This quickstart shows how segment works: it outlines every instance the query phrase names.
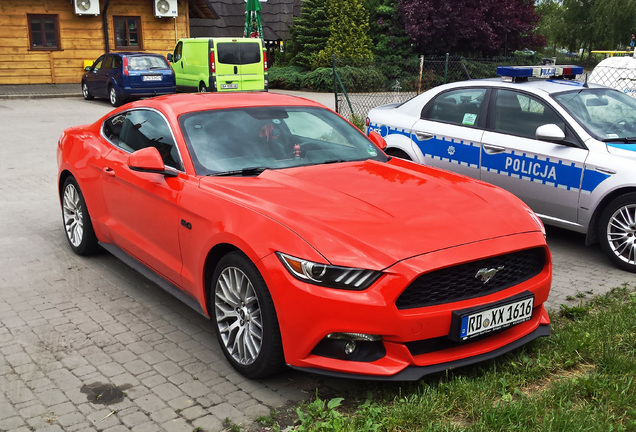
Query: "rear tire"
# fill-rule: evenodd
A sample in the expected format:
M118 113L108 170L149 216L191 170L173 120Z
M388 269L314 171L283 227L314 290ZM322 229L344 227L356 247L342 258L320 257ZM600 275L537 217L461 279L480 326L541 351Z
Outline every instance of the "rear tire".
M77 255L89 255L95 253L98 249L98 241L94 232L86 204L82 193L76 181L73 177L68 177L64 183L61 196L63 220L64 224L66 237L71 248Z
M199 91L200 93L204 93L208 92L207 85L206 87L205 83L201 82L199 86Z
M109 98L110 102L113 107L118 107L122 104L122 100L120 96L118 95L116 90L115 87L111 85L110 87L109 85Z
M386 153L390 156L397 157L406 160L412 161L411 157L405 152L403 150L397 149L388 149Z
M235 369L248 378L259 379L279 372L284 366L284 357L279 326L272 298L262 277L254 264L242 253L236 251L228 254L221 259L215 270L211 287L212 319L215 324L218 341L226 358Z
M603 211L599 220L599 227L598 231L602 250L609 259L619 268L632 272L636 272L636 193L629 193L613 199Z

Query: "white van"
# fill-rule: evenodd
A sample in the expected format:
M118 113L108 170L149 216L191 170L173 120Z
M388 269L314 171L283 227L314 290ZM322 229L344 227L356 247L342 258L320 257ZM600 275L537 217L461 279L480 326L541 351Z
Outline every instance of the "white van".
M604 85L618 90L626 94L636 98L636 58L632 56L623 56L619 57L609 57L601 61L593 70L588 79L589 82Z

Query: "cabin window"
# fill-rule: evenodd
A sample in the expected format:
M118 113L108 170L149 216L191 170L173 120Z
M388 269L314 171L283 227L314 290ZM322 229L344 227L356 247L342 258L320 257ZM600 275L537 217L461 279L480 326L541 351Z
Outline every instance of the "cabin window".
M29 32L29 44L31 50L56 50L60 49L59 23L57 15L36 15L28 14L27 16Z
M121 50L143 50L141 34L141 21L140 17L134 17L114 16L113 19L115 34L115 48Z

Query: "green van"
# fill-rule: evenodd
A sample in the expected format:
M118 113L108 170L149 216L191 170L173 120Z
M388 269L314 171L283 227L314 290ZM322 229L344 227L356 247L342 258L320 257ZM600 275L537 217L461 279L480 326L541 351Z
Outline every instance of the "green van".
M177 90L182 92L231 91L268 91L268 79L266 54L261 39L257 38L186 38L178 40L173 53L167 54L167 59L172 65L175 75Z

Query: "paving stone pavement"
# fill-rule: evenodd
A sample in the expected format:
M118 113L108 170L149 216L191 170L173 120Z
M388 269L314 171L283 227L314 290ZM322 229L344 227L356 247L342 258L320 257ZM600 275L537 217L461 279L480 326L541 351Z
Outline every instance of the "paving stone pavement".
M73 254L66 243L56 189L56 142L64 127L92 122L111 109L106 101L85 101L77 97L45 99L0 98L0 431L24 432L35 431L185 431L221 431L235 424L253 428L256 417L269 415L271 409L315 395L315 387L342 391L356 389L358 381L325 379L291 370L264 381L246 380L229 366L217 345L211 323L108 254L83 259ZM554 281L549 303L550 309L580 301L578 296L589 297L625 283L636 285L636 276L613 268L597 247L584 247L583 236L549 228L549 243L554 257Z

